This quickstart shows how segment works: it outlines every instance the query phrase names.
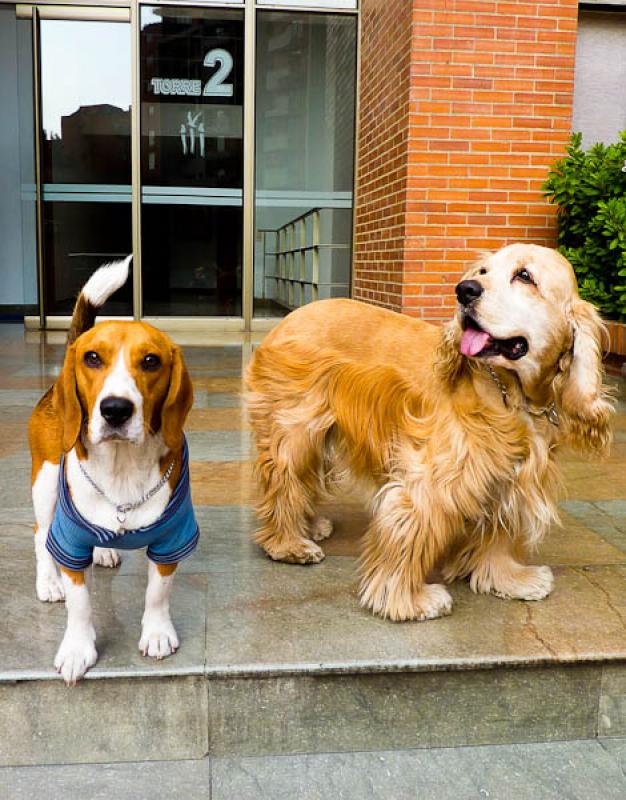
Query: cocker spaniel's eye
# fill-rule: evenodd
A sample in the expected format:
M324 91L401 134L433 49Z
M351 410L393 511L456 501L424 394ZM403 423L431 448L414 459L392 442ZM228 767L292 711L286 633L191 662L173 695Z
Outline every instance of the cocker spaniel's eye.
M532 276L527 269L523 268L515 273L513 280L518 280L524 283L529 284L535 284L534 280Z
M486 267L485 269L484 267L480 269L479 272L480 275L484 275L488 273L487 272Z
M144 356L141 362L141 367L143 371L151 372L158 370L161 365L161 360L158 355L154 354L148 354Z
M99 355L94 351L87 351L83 357L83 361L86 366L93 369L96 369L102 366L102 361Z

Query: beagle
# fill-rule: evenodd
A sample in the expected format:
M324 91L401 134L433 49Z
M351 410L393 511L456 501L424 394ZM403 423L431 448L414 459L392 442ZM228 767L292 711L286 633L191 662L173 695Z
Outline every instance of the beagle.
M190 498L188 452L182 429L193 402L193 387L180 350L167 336L144 322L110 321L94 324L97 310L127 280L130 258L97 269L83 288L74 309L63 366L57 381L40 400L30 419L29 437L32 459L32 495L35 514L36 592L43 602L67 601L67 628L53 664L68 684L75 684L97 660L90 600L84 572L92 564L113 568L120 563L119 549L147 548L149 575L139 648L142 654L160 659L174 653L180 645L170 617L169 602L176 565L196 549L199 533Z

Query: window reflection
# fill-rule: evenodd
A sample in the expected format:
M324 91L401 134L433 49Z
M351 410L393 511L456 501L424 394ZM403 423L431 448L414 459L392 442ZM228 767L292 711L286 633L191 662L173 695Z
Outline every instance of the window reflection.
M141 125L142 219L144 310L145 315L206 316L240 316L243 184L243 14L239 11L161 6L141 8Z
M129 254L132 250L131 219L131 152L130 127L131 71L130 25L125 22L41 20L41 102L43 130L42 166L43 182L43 237L46 314L70 314L78 291L95 269L104 263ZM131 281L106 303L103 314L132 314Z
M132 241L130 203L57 201L44 203L43 241L45 252L46 280L46 307L49 314L67 315L71 314L75 300L81 288L96 269L104 263L127 256L132 250ZM132 281L128 281L106 304L104 315L132 315Z
M54 20L41 20L41 57L43 152L43 176L46 183L131 184L130 111L131 97L129 24L118 23Z
M254 312L256 316L277 316L314 299L349 295L350 277L356 54L356 19L338 15L273 12L259 12L257 17L256 110L256 223L254 286Z

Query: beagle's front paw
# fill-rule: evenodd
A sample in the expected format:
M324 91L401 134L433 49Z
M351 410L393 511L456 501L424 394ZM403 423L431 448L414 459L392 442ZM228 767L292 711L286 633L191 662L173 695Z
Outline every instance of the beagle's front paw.
M170 655L174 654L179 647L179 641L175 630L171 620L160 615L151 615L146 613L143 620L141 637L139 641L139 649L142 655L152 657L160 660Z
M56 669L63 677L67 685L74 685L83 677L87 670L97 662L97 652L95 646L95 632L92 628L81 632L66 632L55 658L54 665Z
M94 565L110 568L114 568L120 565L121 561L121 558L117 550L110 548L104 548L96 547L93 551L93 561Z
M41 570L38 567L36 581L36 593L39 600L43 602L58 602L64 600L65 595L61 579L56 568Z

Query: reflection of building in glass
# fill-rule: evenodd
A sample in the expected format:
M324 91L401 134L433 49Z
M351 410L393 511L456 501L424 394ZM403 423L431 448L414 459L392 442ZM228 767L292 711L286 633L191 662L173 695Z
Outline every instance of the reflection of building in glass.
M152 9L149 23L141 27L141 101L142 165L144 185L192 187L241 188L243 179L242 161L243 113L243 30L240 12L196 10L191 15L171 8L166 12ZM199 94L189 92L186 88L196 84L200 87ZM160 16L159 21L153 21L152 11ZM166 82L169 87L166 93L160 89ZM178 84L182 92L173 91ZM220 69L224 77L219 79Z
M255 310L255 314L283 314L291 308L313 299L349 295L354 139L356 30L353 20L331 15L286 15L271 12L259 16L257 31L256 174Z
M46 181L61 183L87 182L109 184L129 184L131 179L130 110L124 110L108 104L82 106L72 114L61 118L61 138L44 138Z

